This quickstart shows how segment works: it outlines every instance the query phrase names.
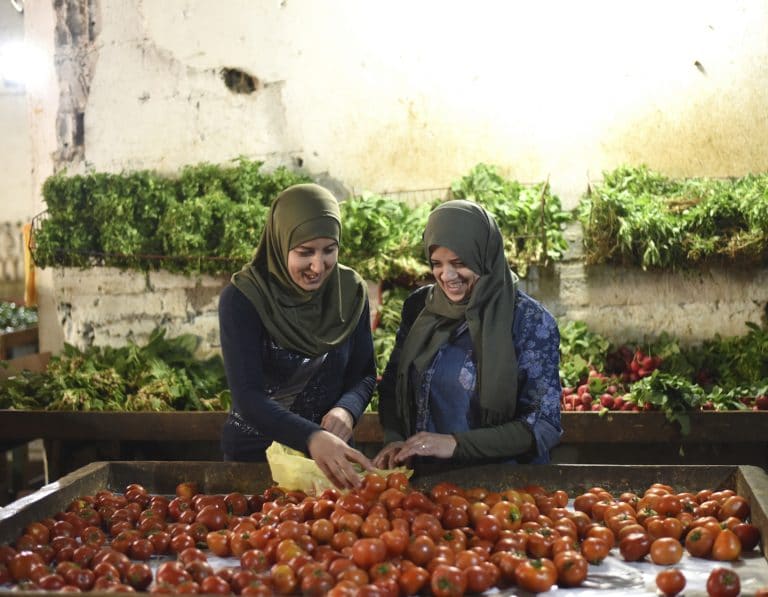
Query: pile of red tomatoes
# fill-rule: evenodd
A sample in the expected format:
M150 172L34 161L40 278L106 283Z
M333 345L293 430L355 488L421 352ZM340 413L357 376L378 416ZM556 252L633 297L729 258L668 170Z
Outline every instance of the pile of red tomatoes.
M152 495L141 485L131 484L121 493L106 490L79 498L49 518L28 524L14 543L0 546L0 583L28 590L230 594L247 595L301 594L308 595L460 595L516 585L530 592L544 592L553 586L578 587L586 580L590 564L599 564L614 547L627 562L647 559L670 568L679 562L685 549L693 556L731 562L758 545L761 533L749 522L750 504L731 490L678 493L665 484L654 484L641 495L626 493L616 496L597 486L570 499L564 490L547 491L538 485L496 492L479 487L465 489L445 481L424 492L413 488L401 472L387 476L367 475L360 489L343 494L330 489L315 497L274 487L256 495L200 493L193 482L178 484L175 496ZM658 585L664 594L676 594L682 572L671 568Z

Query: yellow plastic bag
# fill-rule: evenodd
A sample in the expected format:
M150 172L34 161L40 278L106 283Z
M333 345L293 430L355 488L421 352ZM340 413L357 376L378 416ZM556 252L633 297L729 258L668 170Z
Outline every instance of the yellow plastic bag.
M307 457L301 452L290 448L277 442L273 442L266 450L266 454L272 477L276 484L284 489L302 491L310 495L316 495L328 488L334 487L333 483L329 480L312 459ZM395 469L374 469L376 473L384 477L394 472L403 472L409 479L414 472L405 467L399 467ZM359 473L362 478L368 472L361 469Z

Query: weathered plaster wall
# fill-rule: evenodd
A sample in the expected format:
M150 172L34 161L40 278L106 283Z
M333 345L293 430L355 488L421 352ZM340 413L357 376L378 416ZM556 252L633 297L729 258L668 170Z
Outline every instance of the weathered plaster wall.
M498 164L510 176L526 181L548 178L569 208L574 205L589 179L621 163L645 163L671 176L721 176L768 170L768 4L752 0L619 3L606 0L527 2L461 2L393 0L385 5L339 0L229 1L225 4L201 0L64 0L54 3L27 3L27 35L49 44L56 67L56 79L30 99L35 188L54 170L153 168L168 171L201 160L220 162L242 155L301 167L339 189L377 191L443 187L481 161ZM586 311L603 291L600 285L569 272L569 295L558 299L570 309ZM48 310L58 302L51 285L44 288L41 318L56 321L62 314ZM237 92L224 84L223 69L240 69L245 75ZM678 308L675 316L693 330L704 313ZM672 304L688 304L693 286L683 286L668 295ZM631 311L622 303L613 319L602 312L600 322L622 322ZM727 299L714 297L717 317L730 313ZM644 287L648 278L630 279L615 291L620 296L629 282ZM645 321L650 329L667 326L668 318ZM653 282L675 286L673 279ZM747 284L741 297L755 289ZM734 305L737 320L743 307Z
M28 126L26 98L23 87L9 84L0 80L0 162L2 166L2 184L0 184L0 223L27 221L33 214L33 192L30 179L31 157L30 139ZM24 37L24 18L6 1L0 5L0 46L22 42ZM3 244L0 248L0 258L5 257L2 252L7 248Z
M445 186L480 160L498 164L520 180L540 180L548 176L569 201L581 194L587 178L618 164L644 162L671 175L738 175L768 167L768 6L763 2L652 2L641 6L606 1L574 2L482 3L396 0L385 7L346 0L261 2L231 0L226 5L200 0L68 0L68 25L78 5L88 26L57 27L57 35L89 59L69 62L62 78L73 83L71 102L84 112L84 164L106 170L144 167L169 169L200 160L222 161L243 154L281 162L300 161L310 173L325 172L351 189L387 190ZM236 94L223 85L221 68L240 68L257 79L253 94Z

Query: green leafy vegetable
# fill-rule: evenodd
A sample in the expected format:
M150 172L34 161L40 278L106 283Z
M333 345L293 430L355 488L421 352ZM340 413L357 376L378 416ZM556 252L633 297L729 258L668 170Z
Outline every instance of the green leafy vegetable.
M0 383L0 408L87 411L110 411L227 410L231 402L220 356L216 356L203 360L193 357L199 341L193 335L184 335L171 339L165 338L165 330L159 329L152 333L146 345L140 346L132 342L123 347L94 347L81 351L67 344L62 354L52 358L46 371L42 373L23 372Z
M653 268L683 268L711 262L736 262L753 265L765 263L768 256L768 174L750 175L737 179L703 179L671 180L642 166L636 168L625 166L604 174L603 182L596 185L582 198L578 211L584 230L584 245L588 264L610 263Z

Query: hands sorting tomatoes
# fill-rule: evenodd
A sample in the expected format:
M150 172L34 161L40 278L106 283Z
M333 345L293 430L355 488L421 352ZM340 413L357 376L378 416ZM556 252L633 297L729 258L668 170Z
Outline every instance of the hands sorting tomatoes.
M332 488L315 497L271 486L259 495L201 493L196 482L179 483L175 496L151 495L142 485L130 484L122 494L105 490L78 498L49 518L29 523L13 544L0 545L0 585L11 585L21 590L232 594L243 595L409 595L424 593L446 597L516 586L535 594L555 587L580 587L588 579L590 565L598 565L612 552L629 562L649 560L664 568L655 579L662 595L678 595L687 584L683 572L677 568L684 554L724 562L735 561L760 543L760 530L750 522L750 503L730 490L676 493L671 486L655 483L642 494L622 493L618 497L598 486L570 498L562 489L548 491L537 485L497 491L442 482L425 491L411 487L405 475L396 472L387 477L368 474L359 488L343 494ZM733 568L716 566L706 582L709 595L737 595L741 579ZM225 558L228 565L214 568L208 557Z

